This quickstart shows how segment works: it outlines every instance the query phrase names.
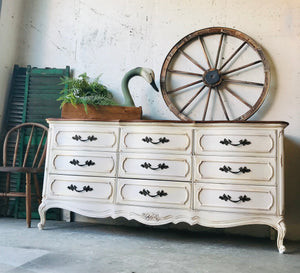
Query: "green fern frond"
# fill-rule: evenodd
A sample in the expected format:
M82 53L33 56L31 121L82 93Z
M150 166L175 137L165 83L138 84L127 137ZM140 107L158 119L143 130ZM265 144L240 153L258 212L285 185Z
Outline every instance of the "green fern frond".
M114 100L111 92L107 88L107 87L99 82L99 76L91 82L90 79L85 72L76 78L67 77L61 78L61 84L65 86L63 90L60 91L61 96L57 100L62 102L60 108L66 103L71 103L74 107L78 104L83 104L86 112L87 112L87 105L95 105L93 106L102 105L118 105Z

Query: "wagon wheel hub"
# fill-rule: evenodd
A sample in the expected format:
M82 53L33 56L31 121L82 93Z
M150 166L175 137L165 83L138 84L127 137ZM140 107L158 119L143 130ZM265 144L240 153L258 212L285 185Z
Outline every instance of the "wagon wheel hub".
M208 70L204 72L203 79L204 83L208 86L213 87L215 87L221 84L222 80L222 78L220 72L216 69L211 69L213 70Z

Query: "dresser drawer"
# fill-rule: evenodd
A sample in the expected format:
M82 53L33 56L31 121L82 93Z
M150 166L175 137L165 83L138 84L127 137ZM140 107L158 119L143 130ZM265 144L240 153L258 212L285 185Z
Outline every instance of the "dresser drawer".
M192 130L184 128L177 129L166 127L157 127L150 127L152 128L144 127L125 127L121 129L120 148L123 151L142 152L157 153L157 151L161 152L178 153L191 153L192 139Z
M117 151L118 135L118 128L108 127L104 127L88 125L72 125L74 126L67 125L62 126L55 126L53 133L53 148L77 150L91 150L112 151Z
M218 130L214 129L197 129L195 132L195 150L196 154L214 153L214 155L219 154L239 154L244 155L251 154L255 154L255 156L275 156L276 148L276 130L235 130L231 128L231 130L218 128Z
M199 156L195 156L195 181L204 182L228 183L235 184L241 183L252 184L261 184L276 185L276 178L275 174L276 170L276 160L273 158L263 158L241 157L221 157Z
M115 180L112 178L86 177L80 176L76 176L50 175L47 186L47 193L49 198L67 198L86 199L86 201L97 199L97 201L101 201L111 203L113 202L113 196L115 185Z
M101 175L114 176L116 172L116 154L112 153L97 153L91 152L69 151L60 151L54 150L50 157L50 166L49 173L64 174L69 174L96 175Z
M121 204L160 207L170 208L174 207L183 208L190 208L191 204L191 184L184 182L176 182L156 181L140 180L136 180L118 179L117 198L117 203Z
M265 213L274 214L276 211L276 187L252 186L242 186L222 185L216 184L212 185L197 183L196 182L194 192L194 205L195 209L203 209L217 211L245 212L254 213Z
M138 154L124 153L120 154L119 173L119 177L137 178L170 180L191 181L191 157L182 155L173 155L173 156L162 154Z

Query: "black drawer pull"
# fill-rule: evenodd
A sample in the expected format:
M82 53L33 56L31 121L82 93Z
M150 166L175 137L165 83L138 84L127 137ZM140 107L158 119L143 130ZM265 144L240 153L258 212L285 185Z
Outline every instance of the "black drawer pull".
M246 139L242 139L238 141L240 142L236 143L231 143L233 142L229 139L224 138L224 140L221 140L220 143L227 146L229 145L234 146L240 146L240 145L244 146L249 145L252 143Z
M78 190L76 185L71 184L71 185L67 187L69 190L79 192L84 192L93 191L93 187L92 189L89 185L87 186L83 186L82 190Z
M157 191L155 195L151 195L149 190L144 189L138 193L142 194L140 195L148 196L153 198L158 196L161 197L168 195L167 193L162 190L161 191Z
M219 199L226 201L229 201L235 203L242 202L246 202L251 200L251 198L246 196L247 195L241 196L240 195L238 200L232 200L230 195L226 195L225 193L221 196L219 196Z
M233 174L245 173L249 173L251 170L246 167L247 166L241 167L240 167L238 171L232 171L231 167L227 166L223 165L225 166L219 168L219 170L224 172L227 173L229 172Z
M98 138L93 135L89 136L85 139L81 139L83 138L81 136L76 134L76 135L71 138L77 141L81 141L83 142L90 141L90 142L94 141L98 140L96 139Z
M140 165L140 166L146 169L148 169L148 168L152 170L156 170L161 169L161 170L169 168L169 166L164 163L159 163L157 167L151 167L153 166L149 163L146 162Z
M160 139L156 142L154 141L153 140L151 137L146 136L145 138L142 138L142 142L143 141L147 143L157 144L161 143L163 144L169 142L170 140L165 137L158 138Z
M96 163L91 160L86 160L84 164L80 164L79 160L73 159L73 160L69 162L71 164L76 166L76 165L81 167L84 166L89 166L96 165L94 164Z

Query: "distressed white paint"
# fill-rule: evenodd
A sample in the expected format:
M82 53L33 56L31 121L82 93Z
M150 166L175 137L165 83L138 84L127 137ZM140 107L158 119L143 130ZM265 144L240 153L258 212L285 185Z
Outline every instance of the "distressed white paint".
M76 75L86 71L92 77L102 74L101 80L114 94L118 101L122 102L120 83L125 72L137 66L151 67L155 71L158 84L160 70L165 57L175 43L190 32L212 26L221 26L235 28L247 34L262 45L271 63L272 81L268 97L262 107L251 119L256 120L285 120L291 124L286 130L286 150L287 210L288 238L300 238L300 221L299 217L300 201L299 171L300 151L300 103L299 94L300 72L300 2L296 0L197 0L143 0L83 0L3 0L0 20L0 92L2 99L0 103L0 114L2 118L12 68L14 63L24 66L29 65L41 67L64 67L69 64ZM134 99L137 105L142 105L146 118L159 119L177 119L166 106L160 94L154 92L142 78L134 78L130 83Z

